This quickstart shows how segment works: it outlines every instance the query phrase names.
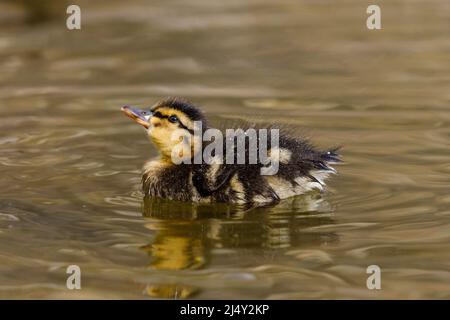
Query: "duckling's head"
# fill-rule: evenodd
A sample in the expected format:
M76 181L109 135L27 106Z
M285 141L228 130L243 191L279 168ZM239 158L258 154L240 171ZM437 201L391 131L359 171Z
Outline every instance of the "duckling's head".
M194 157L194 141L202 138L193 134L198 130L204 131L207 127L206 119L199 108L182 99L176 98L169 98L160 101L153 106L149 111L136 109L128 106L122 107L122 111L128 116L147 129L148 136L159 150L164 159L172 159L173 153L175 149L179 158Z

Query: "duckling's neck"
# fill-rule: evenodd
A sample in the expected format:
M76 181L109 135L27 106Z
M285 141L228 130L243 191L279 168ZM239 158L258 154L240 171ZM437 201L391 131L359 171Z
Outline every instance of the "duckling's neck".
M178 159L173 159L173 157L172 153L162 152L160 152L160 162L161 162L167 165L191 164L194 164L197 158L192 149L191 152L186 152L186 157L183 158L183 157L182 153ZM201 153L201 151L197 153Z
M172 160L171 155L168 155L164 153L162 153L161 152L159 161L164 164L164 165L169 166L175 165Z

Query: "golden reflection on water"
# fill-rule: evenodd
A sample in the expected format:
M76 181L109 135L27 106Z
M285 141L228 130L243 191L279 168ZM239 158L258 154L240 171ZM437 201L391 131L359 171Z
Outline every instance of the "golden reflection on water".
M300 245L302 241L328 243L338 241L335 233L319 233L309 234L301 229L333 223L332 214L325 214L313 215L320 209L324 210L327 205L323 198L318 194L313 193L300 197L284 200L276 208L256 209L243 211L226 205L204 205L180 203L161 199L144 198L143 205L143 216L151 218L152 222L145 225L155 236L152 242L142 247L151 259L150 267L155 269L172 270L204 268L209 260L209 253L213 248L256 247L278 249ZM300 212L304 219L298 216L284 214L284 212ZM167 212L173 214L168 217Z
M176 299L183 299L190 298L198 292L195 288L186 286L182 286L174 284L167 284L165 285L150 285L145 288L145 292L148 296L157 298Z
M275 250L301 246L303 242L319 244L333 243L339 240L334 232L309 233L303 229L333 223L332 213L321 213L330 207L319 193L312 193L305 196L284 200L277 207L251 210L222 204L217 205L191 204L144 197L142 205L143 216L151 221L145 225L154 236L152 241L141 248L150 258L149 269L169 271L180 270L192 270L208 268L214 249L224 250L236 248L264 248ZM148 285L145 290L146 294L152 297L167 298L187 298L199 293L201 289L194 286L188 286L182 282L176 283L161 283ZM320 253L298 251L294 250L287 253L314 262L323 261L324 257ZM298 216L285 213L300 212Z
M193 239L187 235L175 235L167 234L163 231L159 231L155 240L151 245L144 246L142 249L149 254L152 259L151 268L167 270L178 270L190 268L194 269L202 267L206 263L205 250L204 245L200 239ZM151 225L148 229L152 230Z

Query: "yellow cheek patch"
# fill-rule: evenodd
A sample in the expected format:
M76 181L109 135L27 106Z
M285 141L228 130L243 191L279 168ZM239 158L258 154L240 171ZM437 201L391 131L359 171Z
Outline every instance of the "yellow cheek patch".
M155 127L157 127L161 126L162 122L162 120L158 118L154 117L152 117L150 121L151 125Z
M170 160L175 147L180 145L184 140L183 136L187 133L185 130L180 128L178 123L171 123L167 118L173 115L176 116L183 125L192 130L194 127L194 123L187 115L180 111L169 107L160 107L152 111L155 113L160 113L163 118L156 116L151 117L150 122L152 126L148 133L151 139L163 156L164 159L169 159ZM187 145L182 144L181 149L174 150L177 152L180 159L193 154L193 145L191 140L187 140Z

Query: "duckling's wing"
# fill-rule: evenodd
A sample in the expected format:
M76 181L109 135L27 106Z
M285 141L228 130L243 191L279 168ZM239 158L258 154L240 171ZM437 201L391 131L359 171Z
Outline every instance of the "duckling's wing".
M228 183L232 176L237 170L237 166L232 165L220 164L214 164L210 165L204 164L194 168L192 179L194 186L202 197L206 197L210 195L214 192L218 190Z

